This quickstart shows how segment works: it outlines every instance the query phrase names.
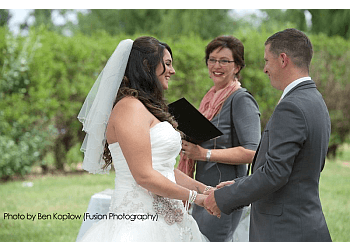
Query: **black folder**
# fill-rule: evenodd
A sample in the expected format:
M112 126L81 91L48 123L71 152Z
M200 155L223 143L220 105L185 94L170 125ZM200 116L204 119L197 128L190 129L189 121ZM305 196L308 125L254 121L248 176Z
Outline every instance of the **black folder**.
M178 124L178 129L184 133L187 138L184 139L195 144L200 144L206 141L223 135L223 133L204 116L192 105L184 98L182 98L168 105L169 111L174 117Z

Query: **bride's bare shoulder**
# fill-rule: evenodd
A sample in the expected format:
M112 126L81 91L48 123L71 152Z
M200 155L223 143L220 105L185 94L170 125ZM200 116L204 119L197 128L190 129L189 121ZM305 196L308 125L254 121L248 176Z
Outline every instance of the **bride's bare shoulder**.
M115 109L125 109L123 108L134 109L145 108L143 104L140 100L135 97L129 96L127 96L118 101L114 108Z
M119 101L117 103L113 109L111 116L111 120L112 119L117 117L122 119L118 119L123 121L123 118L130 119L131 117L135 117L135 118L144 116L148 116L150 113L140 100L134 97L128 96L129 97L125 97Z

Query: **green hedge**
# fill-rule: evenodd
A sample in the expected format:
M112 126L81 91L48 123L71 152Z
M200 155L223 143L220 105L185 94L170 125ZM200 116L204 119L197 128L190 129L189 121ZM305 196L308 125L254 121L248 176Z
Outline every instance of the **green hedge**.
M78 150L84 136L81 125L76 117L86 96L98 75L119 42L127 38L135 39L143 33L130 37L123 35L111 36L101 31L89 37L79 34L72 37L65 37L42 28L30 30L28 37L14 37L5 29L0 29L0 61L1 65L0 86L0 178L7 178L15 174L26 174L33 164L46 165L45 155L55 153L55 168L62 169L67 162L73 163L74 159L67 160L67 154L75 156L83 153L73 152ZM322 35L310 35L314 48L314 57L311 67L311 75L325 99L332 119L332 135L330 145L331 152L336 152L337 147L345 141L350 130L349 98L350 87L347 83L349 74L350 56L348 41L338 37L326 37ZM204 61L204 50L209 40L203 40L197 35L179 37L175 39L157 38L168 43L173 51L176 74L172 79L166 92L169 103L184 96L197 107L204 95L212 85ZM271 87L268 77L263 73L264 61L264 42L273 32L262 29L258 31L252 29L239 31L233 35L240 39L245 45L245 55L246 67L242 71L242 85L250 91L259 103L263 128L272 113L281 93ZM76 157L79 162L81 157Z

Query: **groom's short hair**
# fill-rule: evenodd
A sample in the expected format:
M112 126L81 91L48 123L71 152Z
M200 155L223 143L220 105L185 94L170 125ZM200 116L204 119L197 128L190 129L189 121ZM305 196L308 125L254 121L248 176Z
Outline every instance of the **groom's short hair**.
M291 59L295 66L309 70L309 68L313 54L313 50L311 42L307 36L302 32L296 29L286 29L282 31L276 33L268 38L265 43L265 46L270 44L270 52L278 56L281 53L286 53Z

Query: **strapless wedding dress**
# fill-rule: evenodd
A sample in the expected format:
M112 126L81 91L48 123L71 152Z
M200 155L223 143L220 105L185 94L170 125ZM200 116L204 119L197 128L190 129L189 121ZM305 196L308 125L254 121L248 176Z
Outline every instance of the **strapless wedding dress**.
M204 237L200 232L196 222L193 218L184 208L182 201L158 196L148 191L137 184L132 175L118 143L114 143L109 146L113 161L116 175L115 182L115 189L111 201L108 214L106 214L105 218L93 225L79 241L98 241L107 242L114 241L121 242L130 241L135 242L139 241L144 242L187 241L205 241ZM160 122L150 129L150 134L152 153L152 160L153 168L175 183L174 168L176 158L181 149L181 138L179 133L167 122Z

